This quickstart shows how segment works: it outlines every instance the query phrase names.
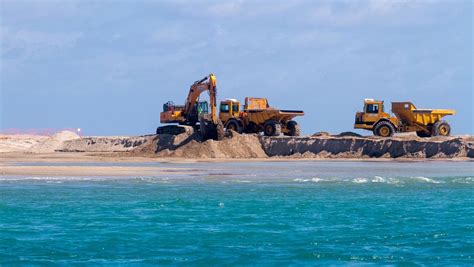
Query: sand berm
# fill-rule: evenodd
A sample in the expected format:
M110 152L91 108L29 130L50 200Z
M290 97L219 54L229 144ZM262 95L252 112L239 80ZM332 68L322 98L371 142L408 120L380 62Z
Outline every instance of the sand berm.
M464 159L469 160L474 158L474 136L464 136L421 138L411 135L401 135L390 138L364 137L351 132L333 135L324 132L315 134L311 136L293 137L282 136L278 137L266 137L253 134L240 134L233 132L222 141L209 140L205 141L200 140L199 135L193 132L192 128L187 128L185 132L179 135L110 136L88 136L82 137L70 131L62 131L50 137L40 136L30 136L4 135L0 136L0 152L48 153L73 152L105 153L128 156L153 157L169 157L203 159L208 159L212 158L221 159L295 158L309 159L313 158L324 159L373 159L377 158L426 159Z

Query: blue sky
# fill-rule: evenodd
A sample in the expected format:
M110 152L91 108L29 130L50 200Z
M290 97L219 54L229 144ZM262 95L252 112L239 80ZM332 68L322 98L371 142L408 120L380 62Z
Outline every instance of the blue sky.
M459 114L447 118L452 125L454 134L474 134L473 109L473 1L178 1L0 1L0 106L0 129L82 128L86 135L120 135L153 133L159 122L159 113L165 101L184 102L190 83L212 72L217 75L219 99L232 97L243 100L245 96L267 97L271 105L286 109L303 109L307 115L299 119L305 134L326 130L333 133L353 130L354 113L361 109L363 98L383 99L387 102L411 100L420 108L454 108Z

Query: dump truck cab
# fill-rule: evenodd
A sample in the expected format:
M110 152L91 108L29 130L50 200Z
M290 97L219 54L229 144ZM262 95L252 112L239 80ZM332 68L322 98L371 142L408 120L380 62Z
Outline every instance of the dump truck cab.
M390 121L395 124L399 124L396 118L391 117L389 113L385 112L384 101L377 100L371 99L364 99L364 107L362 112L357 112L356 114L354 127L357 129L371 129L378 122L383 119Z
M241 111L240 103L238 100L234 99L226 99L220 102L219 114L219 118L227 129L238 131L238 123L231 123L229 126L229 122L233 121L234 120L239 120Z
M364 99L364 108L362 112L357 112L356 114L354 128L357 129L373 130L375 135L386 137L393 135L397 128L399 123L398 119L396 117L392 117L389 113L385 112L384 101L371 99Z

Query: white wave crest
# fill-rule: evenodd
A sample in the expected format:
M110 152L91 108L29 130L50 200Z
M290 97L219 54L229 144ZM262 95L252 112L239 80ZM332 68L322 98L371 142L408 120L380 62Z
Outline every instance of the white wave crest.
M360 184L364 183L368 183L370 181L366 178L356 178L351 181L354 183Z
M435 180L430 178L421 176L416 176L418 177L411 177L414 179L428 183L438 184L443 183L445 182Z

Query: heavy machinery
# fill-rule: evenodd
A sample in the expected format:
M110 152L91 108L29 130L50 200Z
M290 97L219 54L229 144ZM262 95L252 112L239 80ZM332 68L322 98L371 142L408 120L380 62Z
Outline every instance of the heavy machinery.
M214 139L218 140L224 138L224 129L222 124L217 116L216 100L217 96L216 80L215 75L212 73L202 79L195 82L191 85L186 101L184 105L176 105L170 101L163 105L163 112L160 113L160 122L163 124L175 124L192 126L198 129L203 139ZM175 125L164 126L158 127L156 133L159 134L177 134L184 132L183 128ZM209 91L210 104L206 101L199 101L199 97L205 91Z
M364 99L364 112L356 112L354 128L370 130L377 136L388 137L392 136L396 132L415 132L419 137L442 136L449 136L451 129L450 125L445 121L441 119L445 116L455 114L455 110L435 109L418 109L410 102L392 102L392 113L396 116L392 116L384 111L384 102L378 100Z
M220 112L219 117L226 129L235 131L239 133L258 133L262 132L267 136L277 136L283 133L289 136L299 136L301 133L301 129L297 122L291 119L297 116L303 116L305 112L298 110L280 110L270 107L266 98L245 97L245 104L241 109L240 102L234 99L228 99L220 102Z

